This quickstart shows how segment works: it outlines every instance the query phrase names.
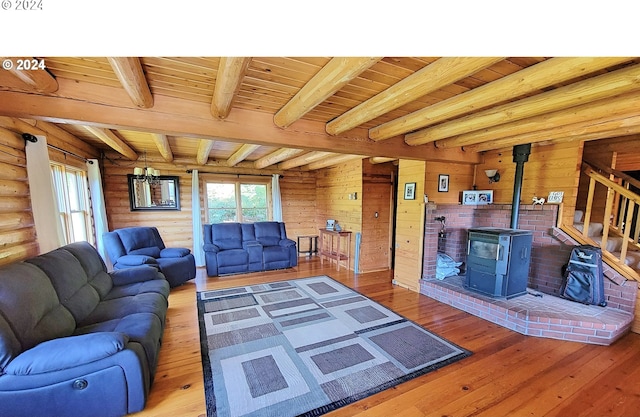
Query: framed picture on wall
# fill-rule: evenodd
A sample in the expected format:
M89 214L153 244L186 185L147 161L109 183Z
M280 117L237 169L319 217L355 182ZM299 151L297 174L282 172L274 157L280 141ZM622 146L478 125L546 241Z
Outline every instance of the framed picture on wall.
M416 184L415 182L413 183L405 183L404 194L404 199L407 200L414 200L415 198Z
M470 190L468 191L462 191L462 204L467 205L474 205L493 204L493 190Z
M439 176L438 183L438 192L448 192L449 190L449 175L444 174L440 174Z

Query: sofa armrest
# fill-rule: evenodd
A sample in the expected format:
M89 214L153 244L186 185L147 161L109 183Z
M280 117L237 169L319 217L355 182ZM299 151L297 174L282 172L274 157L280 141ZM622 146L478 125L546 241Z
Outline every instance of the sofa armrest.
M283 247L288 247L295 246L296 244L296 242L290 239L283 239L279 241L279 245Z
M159 272L157 268L151 265L143 265L139 266L123 269L113 271L109 273L115 286L119 286L158 279L164 279L163 274Z
M160 251L160 257L163 258L178 258L186 256L190 254L192 252L187 248L165 248Z
M216 253L220 252L220 248L217 245L209 243L205 243L203 246L203 250L206 252L211 252Z
M144 265L154 265L158 263L155 258L145 255L125 255L119 258L118 258L115 264L120 268L125 267L137 266Z
M125 334L117 332L100 332L54 339L43 342L24 352L11 361L5 369L5 374L16 375L33 375L73 368L111 356L124 349L130 339Z

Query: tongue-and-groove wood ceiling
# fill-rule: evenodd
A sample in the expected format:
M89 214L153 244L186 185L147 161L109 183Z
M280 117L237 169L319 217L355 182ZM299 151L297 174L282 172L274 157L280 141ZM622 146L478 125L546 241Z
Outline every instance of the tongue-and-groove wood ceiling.
M506 57L227 57L10 57L14 69L0 72L0 127L72 134L110 156L134 161L146 152L150 157L197 166L252 169L317 169L353 158L378 158L382 160L401 158L479 163L482 151L511 147L516 144L600 139L627 136L632 143L640 129L640 60L636 57ZM17 71L18 58L43 62L47 70Z

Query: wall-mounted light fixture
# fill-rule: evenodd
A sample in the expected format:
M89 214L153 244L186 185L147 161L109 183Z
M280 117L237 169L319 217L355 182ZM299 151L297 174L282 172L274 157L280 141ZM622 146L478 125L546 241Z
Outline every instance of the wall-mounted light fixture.
M498 182L499 182L500 178L500 174L499 174L497 169L492 169L488 170L485 170L485 173L488 178L489 178L489 183Z

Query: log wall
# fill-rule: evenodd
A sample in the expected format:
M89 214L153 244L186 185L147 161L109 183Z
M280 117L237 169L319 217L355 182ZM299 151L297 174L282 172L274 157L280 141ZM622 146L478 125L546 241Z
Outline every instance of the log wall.
M15 132L0 128L0 266L17 260L21 260L38 254L39 250L31 205L25 155L25 141Z

